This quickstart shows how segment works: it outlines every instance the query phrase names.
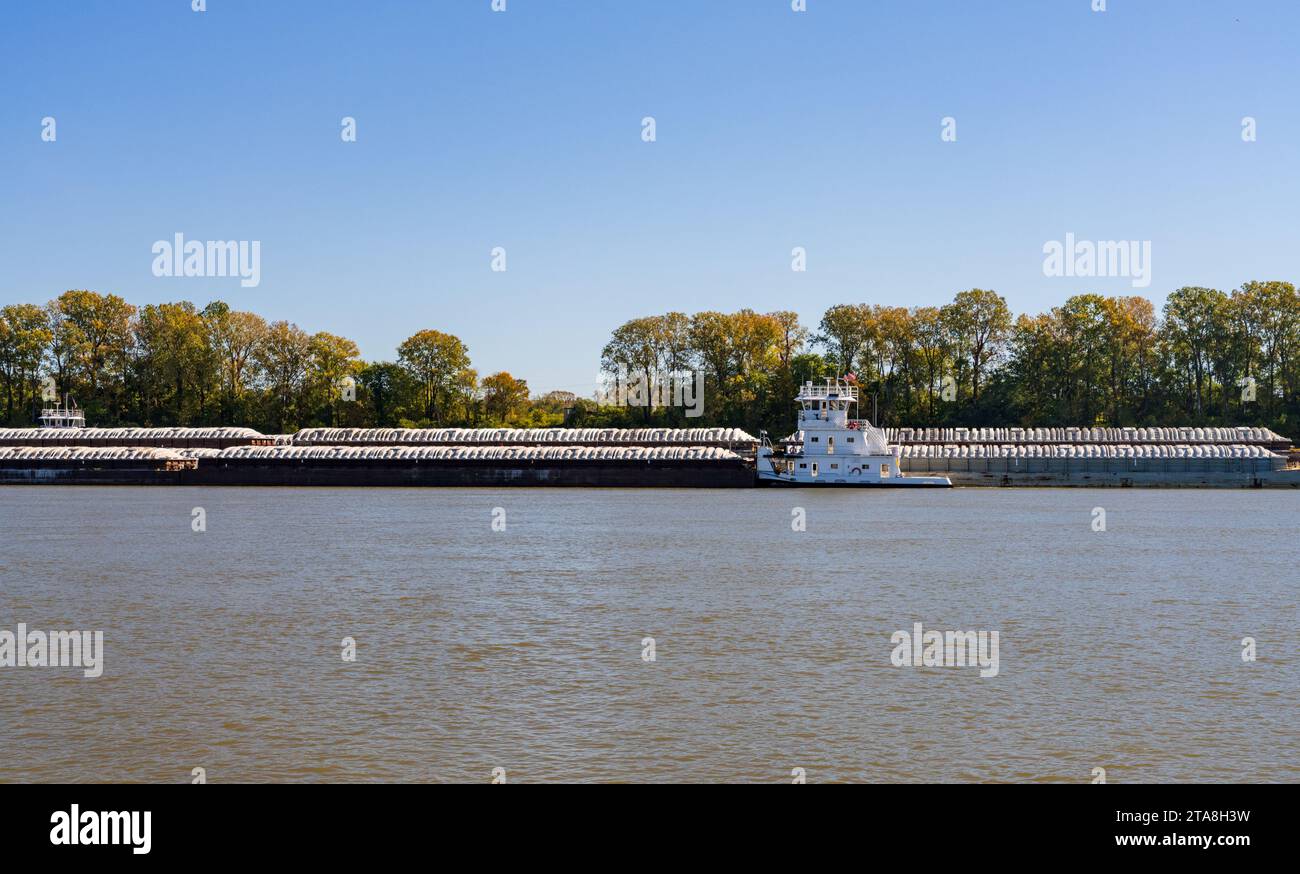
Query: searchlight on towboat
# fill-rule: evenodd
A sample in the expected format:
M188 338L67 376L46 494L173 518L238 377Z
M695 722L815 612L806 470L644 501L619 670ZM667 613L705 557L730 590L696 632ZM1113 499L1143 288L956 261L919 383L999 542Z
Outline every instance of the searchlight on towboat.
M795 400L799 407L798 432L776 449L765 438L757 453L756 462L759 483L804 486L871 487L952 487L947 476L904 476L901 468L899 447L889 445L885 433L866 419L849 419L850 408L858 403L859 390L853 379L827 378L824 385L805 382Z

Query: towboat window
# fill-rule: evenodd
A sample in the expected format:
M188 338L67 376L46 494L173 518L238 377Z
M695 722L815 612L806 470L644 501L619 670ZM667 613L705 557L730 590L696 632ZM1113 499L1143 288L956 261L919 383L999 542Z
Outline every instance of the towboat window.
M851 436L850 436L846 438L847 443L851 443L855 442L855 438Z
M888 464L882 464L880 473L881 477L890 477L890 469Z
M800 463L799 467L802 469L806 469L808 464L804 463Z
M833 463L831 464L830 465L830 469L835 470L839 469L838 468L838 464L834 463Z
M811 438L811 442L819 442L819 437L814 436Z

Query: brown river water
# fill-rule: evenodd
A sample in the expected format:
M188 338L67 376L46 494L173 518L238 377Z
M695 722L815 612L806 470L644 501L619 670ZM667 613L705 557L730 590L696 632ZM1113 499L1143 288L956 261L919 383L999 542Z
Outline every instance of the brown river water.
M1297 728L1300 493L1186 490L959 489L950 491L154 488L0 487L0 630L102 630L102 675L87 679L79 667L0 666L0 782L186 781L201 766L209 782L405 781L509 781L791 781L799 768L809 781L1092 781L1102 767L1108 782L1300 781L1300 732ZM979 667L894 665L892 635L918 622L929 630L998 631L997 676L982 677ZM1255 638L1257 660L1242 660L1244 637ZM193 508L203 508L207 531L192 531ZM342 659L344 637L356 641L356 661ZM806 531L791 529L795 507L804 508ZM1105 510L1105 531L1094 531L1095 506Z

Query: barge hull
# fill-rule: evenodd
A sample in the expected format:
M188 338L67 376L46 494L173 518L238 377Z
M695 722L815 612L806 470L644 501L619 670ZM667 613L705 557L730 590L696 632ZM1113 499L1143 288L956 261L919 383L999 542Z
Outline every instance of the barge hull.
M753 470L741 465L647 465L493 466L378 465L228 464L206 462L191 470L174 471L102 468L0 468L0 484L269 486L448 487L550 486L591 487L749 488L755 485Z
M1300 488L1300 468L1283 467L1285 460L1280 458L1071 458L904 458L901 466L905 474L946 475L956 487L1030 487L1257 488Z
M148 468L99 467L28 467L24 468L0 468L0 485L181 485L186 484L186 474L192 474L197 471L171 470Z

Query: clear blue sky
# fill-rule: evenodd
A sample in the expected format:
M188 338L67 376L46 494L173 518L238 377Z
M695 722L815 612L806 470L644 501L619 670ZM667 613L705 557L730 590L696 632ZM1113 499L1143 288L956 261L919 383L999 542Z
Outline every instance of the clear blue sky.
M1300 4L1292 0L1110 0L1101 14L1086 0L809 0L807 13L792 13L789 0L509 0L507 13L491 13L488 0L211 0L201 15L185 0L7 0L0 10L0 303L47 300L72 287L118 293L134 303L220 298L268 317L353 337L368 359L392 358L396 344L420 327L452 332L464 339L481 374L506 368L538 390L593 391L599 352L610 330L628 318L671 310L796 308L812 326L831 303L939 304L969 286L998 289L1016 311L1042 311L1076 292L1135 293L1127 279L1045 278L1042 244L1064 238L1153 241L1153 301L1186 283L1231 289L1249 278L1299 280ZM190 239L261 240L263 281L153 277L151 245L180 231ZM807 247L807 273L788 269L792 246ZM940 142L940 118L957 118L957 143ZM508 249L508 272L489 270L494 245ZM340 141L342 117L357 118L358 142ZM656 117L658 142L642 143L640 120ZM1258 142L1241 141L1241 118L1257 118ZM57 119L57 142L41 141L41 118Z

